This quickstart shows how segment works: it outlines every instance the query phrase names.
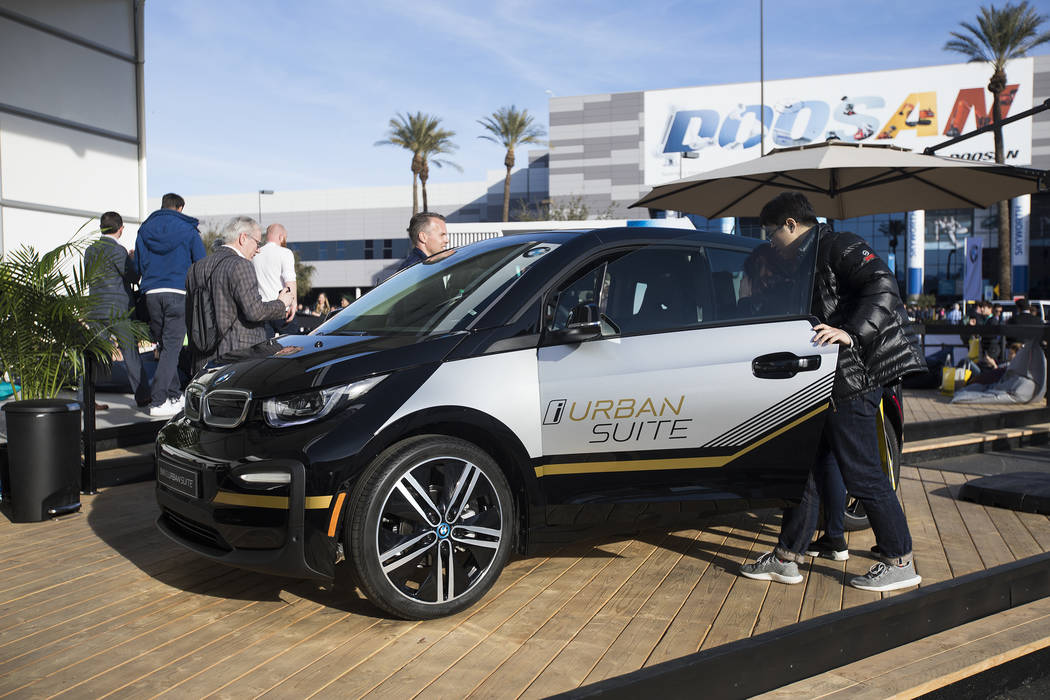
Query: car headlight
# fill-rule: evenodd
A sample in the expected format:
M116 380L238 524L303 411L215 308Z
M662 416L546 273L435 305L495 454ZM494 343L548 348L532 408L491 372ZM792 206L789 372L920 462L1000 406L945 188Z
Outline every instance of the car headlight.
M388 375L380 375L344 385L322 389L305 391L290 395L266 399L263 403L263 411L267 424L273 427L285 427L303 424L317 420L346 407L384 379Z

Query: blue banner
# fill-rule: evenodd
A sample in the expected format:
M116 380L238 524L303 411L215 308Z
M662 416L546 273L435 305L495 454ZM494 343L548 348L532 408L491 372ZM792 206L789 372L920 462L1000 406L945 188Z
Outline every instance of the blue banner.
M963 299L969 301L982 299L983 288L982 279L982 243L979 237L973 236L966 238L965 253L963 293Z

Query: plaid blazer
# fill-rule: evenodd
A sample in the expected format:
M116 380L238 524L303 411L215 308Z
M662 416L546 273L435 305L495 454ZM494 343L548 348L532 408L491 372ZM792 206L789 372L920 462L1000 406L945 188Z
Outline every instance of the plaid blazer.
M222 337L216 352L211 355L202 356L195 352L193 366L195 372L212 359L224 356L234 351L249 347L266 340L264 321L282 319L286 313L284 303L279 300L263 302L260 297L254 265L230 247L223 246L216 252L194 263L187 272L187 321L192 312L189 302L191 290L200 288L210 279L217 324Z

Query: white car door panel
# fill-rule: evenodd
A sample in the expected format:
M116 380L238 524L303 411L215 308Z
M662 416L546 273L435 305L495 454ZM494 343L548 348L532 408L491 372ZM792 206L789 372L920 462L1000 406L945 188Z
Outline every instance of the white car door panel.
M830 396L837 355L835 346L815 347L811 326L805 319L752 325L704 328L541 348L539 352L539 378L544 421L541 429L543 452L545 456L706 448L736 450L822 407ZM787 352L801 358L816 357L820 362L790 378L775 379L756 377L752 365L756 357ZM630 460L623 461L622 469L631 469Z

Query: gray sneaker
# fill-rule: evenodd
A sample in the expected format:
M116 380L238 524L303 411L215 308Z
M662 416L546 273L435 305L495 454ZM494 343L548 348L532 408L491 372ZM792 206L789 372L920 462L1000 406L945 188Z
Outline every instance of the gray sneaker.
M859 589L879 592L896 590L917 585L921 582L921 577L915 571L913 561L901 566L876 562L866 575L857 577L850 580L850 585Z
M741 566L740 573L744 576L752 579L772 581L788 584L796 584L801 582L804 578L799 574L796 562L782 561L775 557L773 552L767 552L759 557L753 564L746 564Z

